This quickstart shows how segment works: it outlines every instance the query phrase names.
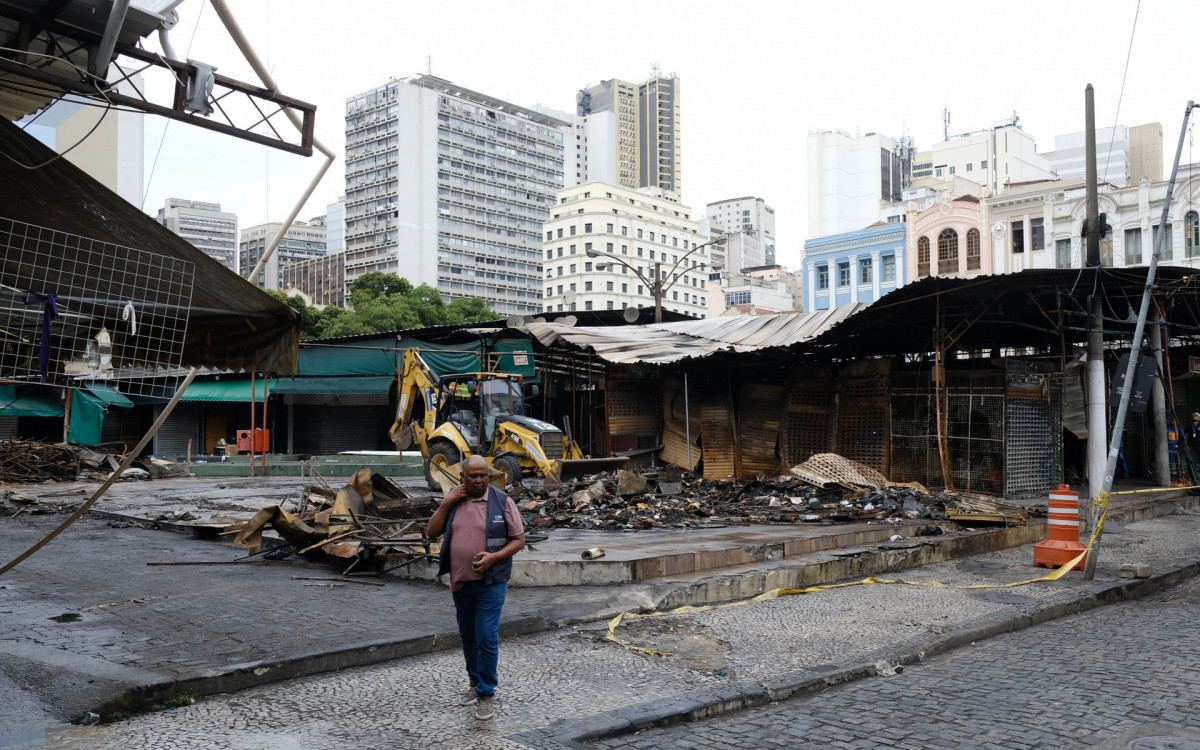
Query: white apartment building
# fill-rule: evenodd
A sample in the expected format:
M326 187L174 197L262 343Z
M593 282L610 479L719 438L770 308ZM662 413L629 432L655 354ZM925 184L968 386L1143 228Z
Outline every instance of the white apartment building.
M809 132L807 147L808 169L808 238L818 237L858 230L878 222L899 223L904 221L905 208L901 193L909 186L909 168L914 148L910 137L895 139L875 133L854 138L844 130Z
M791 273L783 266L771 265L755 268L748 268L741 271L723 275L719 282L721 288L713 288L709 298L709 314L714 316L725 314L741 313L788 312L802 309L803 299L802 281L798 274Z
M1011 185L1053 179L1054 175L1050 160L1044 155L1038 153L1034 137L1021 128L1015 114L1010 122L989 129L953 136L927 150L914 154L912 166L912 185L919 187L939 187L956 176L988 188L991 195L1002 193Z
M445 300L479 295L500 315L541 313L541 230L563 182L564 130L568 123L432 76L419 75L389 83L348 99L346 114L346 202L345 207L346 285L370 270L396 273L417 285L425 282L437 288Z
M343 194L337 202L327 204L327 210L322 224L326 227L326 253L331 254L345 251L345 198Z
M287 230L275 251L268 260L255 283L268 289L278 290L282 288L280 269L292 264L326 256L326 227L322 224L315 224L311 222L295 221ZM240 272L244 279L248 277L283 226L282 222L272 222L243 229L240 234L238 261Z
M236 214L222 211L219 203L211 203L168 197L163 208L158 210L157 221L231 270L237 272L237 251L238 235Z
M1163 180L1163 141L1161 123L1152 123L1129 128L1125 126L1106 127L1096 130L1097 177L1115 187L1125 187L1135 183L1145 176L1153 183ZM1055 137L1055 150L1044 154L1061 180L1086 178L1085 148L1086 136L1083 131Z
M767 205L762 198L749 196L710 203L707 207L708 218L720 225L731 235L726 248L730 262L730 267L739 269L774 265L776 256L775 239L775 210ZM744 248L740 257L733 251ZM735 238L733 234L740 234L744 238Z
M653 308L655 302L652 287L657 272L664 282L662 308L699 318L707 316L709 251L688 206L681 205L676 195L655 187L632 189L596 182L590 182L563 190L544 230L544 311L617 310L631 306Z

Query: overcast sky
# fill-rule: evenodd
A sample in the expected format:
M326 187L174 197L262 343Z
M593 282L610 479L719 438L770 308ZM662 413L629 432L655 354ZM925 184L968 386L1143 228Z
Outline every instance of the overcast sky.
M646 2L408 2L353 0L228 0L231 8L285 94L317 104L317 136L340 156L299 218L321 214L343 192L344 106L346 98L399 77L425 72L430 58L434 75L526 107L538 103L570 111L578 88L614 77L640 83L656 64L681 78L683 201L700 213L708 202L746 195L762 196L777 211L778 262L798 268L806 232L806 135L810 130L839 128L857 134L913 135L920 150L942 139L942 109L951 110L951 134L988 128L1019 113L1021 125L1037 138L1039 151L1053 150L1053 136L1083 130L1083 90L1089 81L1096 88L1097 126L1162 123L1168 173L1186 102L1200 97L1195 0L1143 0L1114 0L975 2L767 2ZM307 159L176 123L146 118L146 211L153 214L168 196L217 202L238 214L241 227L283 219L319 166L319 156ZM171 38L179 55L216 65L222 74L257 83L207 2L185 0ZM1137 20L1123 101L1117 107L1136 11Z

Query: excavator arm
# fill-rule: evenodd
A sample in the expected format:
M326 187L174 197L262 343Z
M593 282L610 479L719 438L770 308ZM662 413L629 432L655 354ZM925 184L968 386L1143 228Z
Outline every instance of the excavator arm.
M424 438L436 425L436 415L443 396L438 387L438 379L421 357L417 349L411 348L406 350L404 357L404 367L398 383L398 406L395 420L389 431L389 437L400 451L410 448L415 439L424 452ZM424 405L424 417L422 425L414 422L412 418L415 403L420 398Z

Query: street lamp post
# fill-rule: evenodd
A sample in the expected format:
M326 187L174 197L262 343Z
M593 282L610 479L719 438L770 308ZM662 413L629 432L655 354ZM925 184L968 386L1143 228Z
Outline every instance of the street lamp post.
M665 280L671 276L688 257L699 250L711 245L718 246L725 243L726 238L721 237L696 246L678 260L664 276L661 271L662 261L654 261L654 281L649 280L636 268L614 254L590 250L586 251L587 256L593 258L606 258L607 262L596 263L596 270L604 270L610 262L616 262L630 269L650 290L655 300L655 323L662 323L662 299L665 292L678 281L678 276L668 284ZM697 270L705 268L716 270L723 268L723 264L713 264L701 263L684 270L684 274L689 270Z

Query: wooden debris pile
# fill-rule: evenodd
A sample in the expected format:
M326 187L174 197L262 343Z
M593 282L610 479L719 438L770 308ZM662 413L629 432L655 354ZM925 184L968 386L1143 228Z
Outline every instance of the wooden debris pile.
M9 483L34 483L52 480L61 481L75 480L80 471L79 459L75 448L69 444L53 443L35 440L11 439L0 443L0 482Z
M638 529L743 523L829 523L863 521L912 522L952 520L967 523L1024 523L1026 513L995 498L948 492L932 493L918 483L894 484L874 469L833 454L818 454L783 475L760 477L751 481L707 480L699 475L671 466L641 472L625 471L598 474L547 492L531 484L510 489L530 528Z
M225 533L237 533L233 541L254 553L270 553L275 560L293 553L343 566L345 574L357 569L381 572L436 553L438 546L423 538L424 528L436 506L436 498L418 499L386 477L364 468L355 473L348 484L335 491L316 474L319 483L308 486L296 506L291 511L279 505L264 507L250 520L227 527ZM270 529L285 542L285 547L264 546L263 534Z

